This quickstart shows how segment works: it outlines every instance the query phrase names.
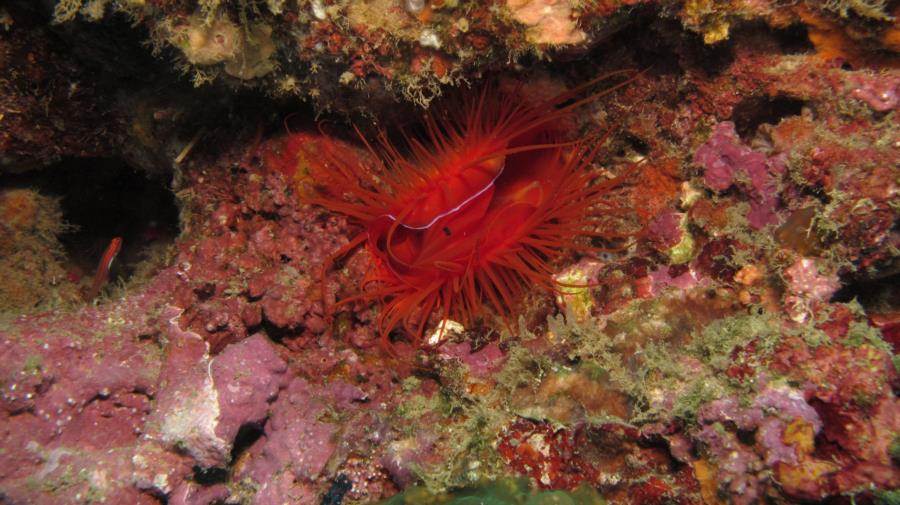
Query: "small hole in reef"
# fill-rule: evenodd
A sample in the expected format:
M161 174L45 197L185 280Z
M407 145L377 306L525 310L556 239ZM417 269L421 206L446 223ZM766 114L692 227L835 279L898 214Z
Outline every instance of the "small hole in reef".
M802 24L794 24L782 29L772 30L773 35L781 50L786 54L795 54L809 52L815 49L809 38L808 30L806 26Z
M235 438L233 447L231 453L231 461L233 462L237 460L241 455L245 451L249 448L262 436L264 432L262 424L253 423L249 423L241 426Z
M404 342L411 342L410 336L402 329L394 329L389 333L388 337L389 341L393 344Z
M100 258L113 238L121 236L122 246L111 272L110 282L129 279L149 251L161 245L165 246L172 243L179 233L178 211L174 195L170 190L168 180L153 180L129 167L120 160L110 159L71 159L47 170L46 190L62 196L62 207L64 218L78 229L62 236L61 240L70 258L88 275L93 275Z
M193 466L193 481L202 485L211 485L220 483L224 483L228 481L229 473L227 469L221 468L203 468L199 466Z
M737 132L744 141L749 141L755 134L759 126L763 124L776 124L787 117L801 114L805 101L784 95L780 95L773 98L761 97L749 97L743 100L734 108L733 117Z
M627 132L623 137L624 142L636 153L640 155L645 156L649 153L650 149L648 143L641 139Z
M536 57L531 52L520 55L516 62L521 66L527 68L533 67L536 62Z
M322 498L319 505L341 505L345 496L353 487L353 483L346 474L341 473L333 481L329 489Z
M749 446L753 446L756 442L756 434L755 430L749 430L737 429L736 433L738 440L742 443Z
M832 296L832 302L847 303L855 299L869 312L891 312L900 307L900 260L894 260L880 269L887 274L876 278L847 275L842 278L843 286Z
M302 332L295 329L276 326L265 318L263 318L260 328L272 341L283 344L287 341L301 336ZM225 346L223 344L219 350Z
M0 188L28 190L42 196L58 199L64 225L57 237L65 253L66 281L76 284L83 292L89 292L100 261L108 252L114 239L121 238L121 245L110 268L106 284L115 284L129 281L136 272L148 277L165 264L166 251L180 232L179 225L179 214L174 194L169 188L170 179L161 177L153 178L135 170L122 160L109 158L68 158L46 168L0 178Z
M707 44L699 34L688 33L684 37L684 46L681 50L681 57L688 60L699 68L704 70L709 78L715 78L727 70L733 63L735 59L734 50L734 43L730 40L719 42L715 44Z

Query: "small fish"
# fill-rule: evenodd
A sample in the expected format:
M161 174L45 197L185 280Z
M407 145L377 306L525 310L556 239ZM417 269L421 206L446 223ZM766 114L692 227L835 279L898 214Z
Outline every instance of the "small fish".
M122 237L114 237L110 242L105 251L97 268L91 288L84 296L85 300L89 302L96 298L107 281L109 275L109 271L116 257L120 251L122 246Z

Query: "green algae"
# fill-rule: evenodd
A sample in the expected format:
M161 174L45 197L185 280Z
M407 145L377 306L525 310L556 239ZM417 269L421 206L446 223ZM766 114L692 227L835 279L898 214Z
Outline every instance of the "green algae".
M681 264L689 262L694 257L697 247L696 242L687 226L687 219L682 219L680 226L683 234L681 240L674 246L667 251L672 264Z
M25 359L22 366L22 370L24 374L30 375L32 374L37 375L42 371L43 367L43 356L39 355L28 355Z
M900 505L900 490L890 490L888 491L879 491L876 495L876 505Z
M735 347L756 340L758 346L764 349L773 349L780 337L780 332L772 327L767 317L747 314L742 314L716 320L707 325L692 341L687 347L688 352L694 355L714 368L719 370L727 368L731 361L731 352Z
M534 489L526 478L506 478L495 481L481 483L475 486L445 493L433 493L422 487L413 487L389 499L379 502L379 505L544 505L605 505L606 501L593 489L587 486L582 486L571 492L555 490L543 491Z
M896 460L900 460L900 433L894 433L892 441L889 447L889 454L891 458Z
M874 348L888 353L892 353L892 346L883 339L880 331L865 322L857 321L852 321L849 325L845 342L848 345L852 347L860 347L867 345Z
M581 319L588 318L594 305L589 285L590 281L587 273L576 268L559 276L557 280L560 284L559 291L557 296L562 298L565 302L566 310Z
M449 456L442 458L443 463L432 465L410 465L410 469L424 488L436 493L449 489L463 487L482 480L494 478L500 474L502 466L492 444L510 417L504 408L497 408L499 400L494 394L477 397L466 392L466 380L464 376L464 366L458 363L445 363L438 367L440 390L428 396L413 393L408 399L397 406L392 413L399 433L409 439L413 439L421 427L421 421L427 419L427 424L434 426L433 433L441 440L438 444L440 450ZM420 379L404 381L404 386L412 391L422 383ZM442 419L435 424L433 417L436 413Z
M521 345L510 347L503 367L494 377L496 382L486 394L474 394L467 389L472 380L463 364L451 359L434 367L441 389L431 397L413 396L395 411L400 426L415 425L420 418L435 424L443 463L411 469L423 486L387 504L420 503L455 503L453 499L486 499L483 495L439 494L449 489L461 489L504 474L505 468L492 445L512 418L522 417L563 429L579 422L598 424L616 422L631 425L673 418L689 425L697 422L697 414L702 406L718 398L735 397L742 403L753 397L757 383L723 373L735 365L734 350L741 350L740 366L759 367L762 357L773 354L784 336L796 336L817 345L828 345L832 340L812 322L784 329L775 315L761 310L725 315L713 308L699 313L689 311L697 302L674 291L654 300L635 301L612 315L581 320L561 315L548 317L545 336L557 350L555 358ZM610 393L609 402L600 399L590 405L584 401L584 391L594 389L601 394ZM861 324L857 338L866 346L874 335ZM412 392L422 384L420 378L403 383L407 392ZM417 428L408 426L407 436L412 437ZM626 406L613 416L608 409ZM439 414L441 422L437 423L427 415ZM535 337L525 331L520 338Z

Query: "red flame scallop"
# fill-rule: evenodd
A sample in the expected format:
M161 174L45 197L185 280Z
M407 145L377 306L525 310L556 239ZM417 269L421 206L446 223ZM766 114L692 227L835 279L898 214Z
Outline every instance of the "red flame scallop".
M407 139L403 152L382 133L376 146L366 144L377 163L368 165L340 152L336 144L304 153L315 189L311 202L360 222L365 230L328 260L324 268L329 270L333 260L364 243L373 260L360 294L338 303L375 298L383 302L377 325L385 343L389 332L400 326L419 341L432 312L468 325L489 306L509 324L515 307L524 293L537 286L554 292L559 286L553 281L553 265L568 249L587 253L597 249L585 238L621 236L608 227L608 216L621 214L623 209L606 197L626 181L620 177L601 181L590 168L606 136L595 136L575 142L565 140L573 110L622 86L628 81L579 99L586 89L605 79L630 75L626 70L599 78L549 100L531 104L521 92L488 87L472 98L434 106L423 119L424 135Z

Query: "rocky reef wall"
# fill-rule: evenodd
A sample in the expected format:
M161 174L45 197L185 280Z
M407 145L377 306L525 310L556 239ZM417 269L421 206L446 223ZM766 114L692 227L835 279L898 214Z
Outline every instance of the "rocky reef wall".
M897 347L900 343L900 133L900 38L898 1L801 1L337 0L66 0L0 5L0 435L0 503L320 504L439 503L472 495L502 503L616 503L895 503L900 485L900 414ZM407 150L404 138L428 139L423 114L435 115L490 85L513 88L528 100L548 99L603 74L632 69L628 83L584 104L565 119L568 136L599 142L588 169L601 181L630 180L615 196L621 236L584 237L596 251L564 254L552 266L557 291L533 290L515 304L512 324L488 311L473 324L440 324L441 314L425 314L426 337L420 342L400 329L379 335L380 300L359 295L377 262L369 245L350 246L366 230L358 219L315 205L314 154L332 152L378 172L378 134Z

